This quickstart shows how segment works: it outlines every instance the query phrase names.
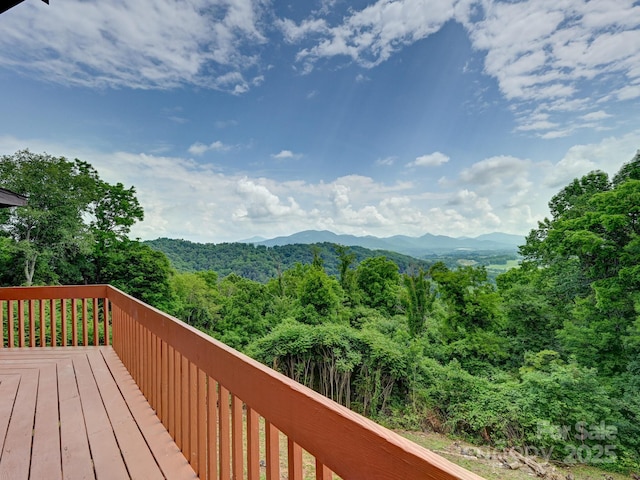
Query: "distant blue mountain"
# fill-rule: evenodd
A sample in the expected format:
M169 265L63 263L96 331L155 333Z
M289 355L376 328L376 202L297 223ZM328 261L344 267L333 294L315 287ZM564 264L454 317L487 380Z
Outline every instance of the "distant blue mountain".
M517 247L525 243L525 237L497 232L478 236L473 238L426 234L420 237L412 237L400 235L383 238L368 236L341 235L328 231L307 230L290 235L266 240L251 239L241 243L249 243L271 247L294 244L308 244L328 242L348 246L359 246L374 250L387 250L413 256L418 258L427 255L440 254L464 250L475 251L517 251Z

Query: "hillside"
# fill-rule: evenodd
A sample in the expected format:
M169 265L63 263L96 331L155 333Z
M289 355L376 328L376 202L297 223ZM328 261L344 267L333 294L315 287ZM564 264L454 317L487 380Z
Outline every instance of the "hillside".
M310 264L313 259L313 250L317 249L324 263L325 269L329 275L338 275L338 261L335 249L336 244L327 242L310 244L301 244L278 245L272 247L242 243L201 244L185 240L162 238L143 242L153 249L164 253L169 259L173 267L180 272L188 272L213 270L223 277L233 273L245 278L261 282L265 282L277 276L278 271L282 272L292 267L297 263ZM412 267L427 269L438 261L442 261L451 268L461 265L481 265L504 264L516 258L516 253L496 251L479 252L465 251L451 252L445 255L434 254L418 258L392 251L370 249L358 246L351 246L349 251L356 256L354 266L369 257L384 256L398 265L400 272L405 272ZM496 276L490 268L489 275L492 280Z
M234 273L248 279L263 282L277 276L278 271L284 271L292 267L297 263L310 264L313 259L313 250L317 248L326 270L329 275L338 275L337 266L338 262L335 250L335 244L329 243L283 245L271 247L241 243L202 244L178 239L159 238L159 239L143 242L153 249L164 253L169 259L174 268L181 272L212 270L218 273L221 277ZM356 257L356 265L367 258L384 255L398 265L402 273L412 266L427 268L437 260L423 260L390 251L376 251L356 246L349 249Z

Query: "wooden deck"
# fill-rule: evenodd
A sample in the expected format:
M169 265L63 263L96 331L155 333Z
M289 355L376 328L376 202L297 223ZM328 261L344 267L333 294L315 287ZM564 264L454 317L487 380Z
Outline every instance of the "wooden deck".
M118 479L196 479L196 475L152 409L112 348L102 347L60 347L0 349L0 479Z

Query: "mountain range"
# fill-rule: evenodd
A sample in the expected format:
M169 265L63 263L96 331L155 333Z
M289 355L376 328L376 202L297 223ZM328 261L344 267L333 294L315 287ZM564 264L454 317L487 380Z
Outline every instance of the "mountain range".
M525 243L525 236L496 232L473 237L453 237L428 234L418 237L399 235L382 238L371 236L360 236L336 234L328 231L307 230L290 235L267 239L259 237L243 240L239 242L270 247L296 244L333 243L348 246L358 246L374 250L383 250L392 251L419 258L424 256L465 251L483 251L490 252L501 251L516 252L519 246Z

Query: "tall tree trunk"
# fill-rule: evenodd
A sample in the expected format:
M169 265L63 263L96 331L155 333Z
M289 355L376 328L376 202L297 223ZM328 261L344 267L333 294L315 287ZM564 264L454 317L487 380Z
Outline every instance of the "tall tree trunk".
M24 272L25 274L26 286L31 286L33 282L33 278L35 270L36 263L38 255L35 251L31 254L26 255Z

